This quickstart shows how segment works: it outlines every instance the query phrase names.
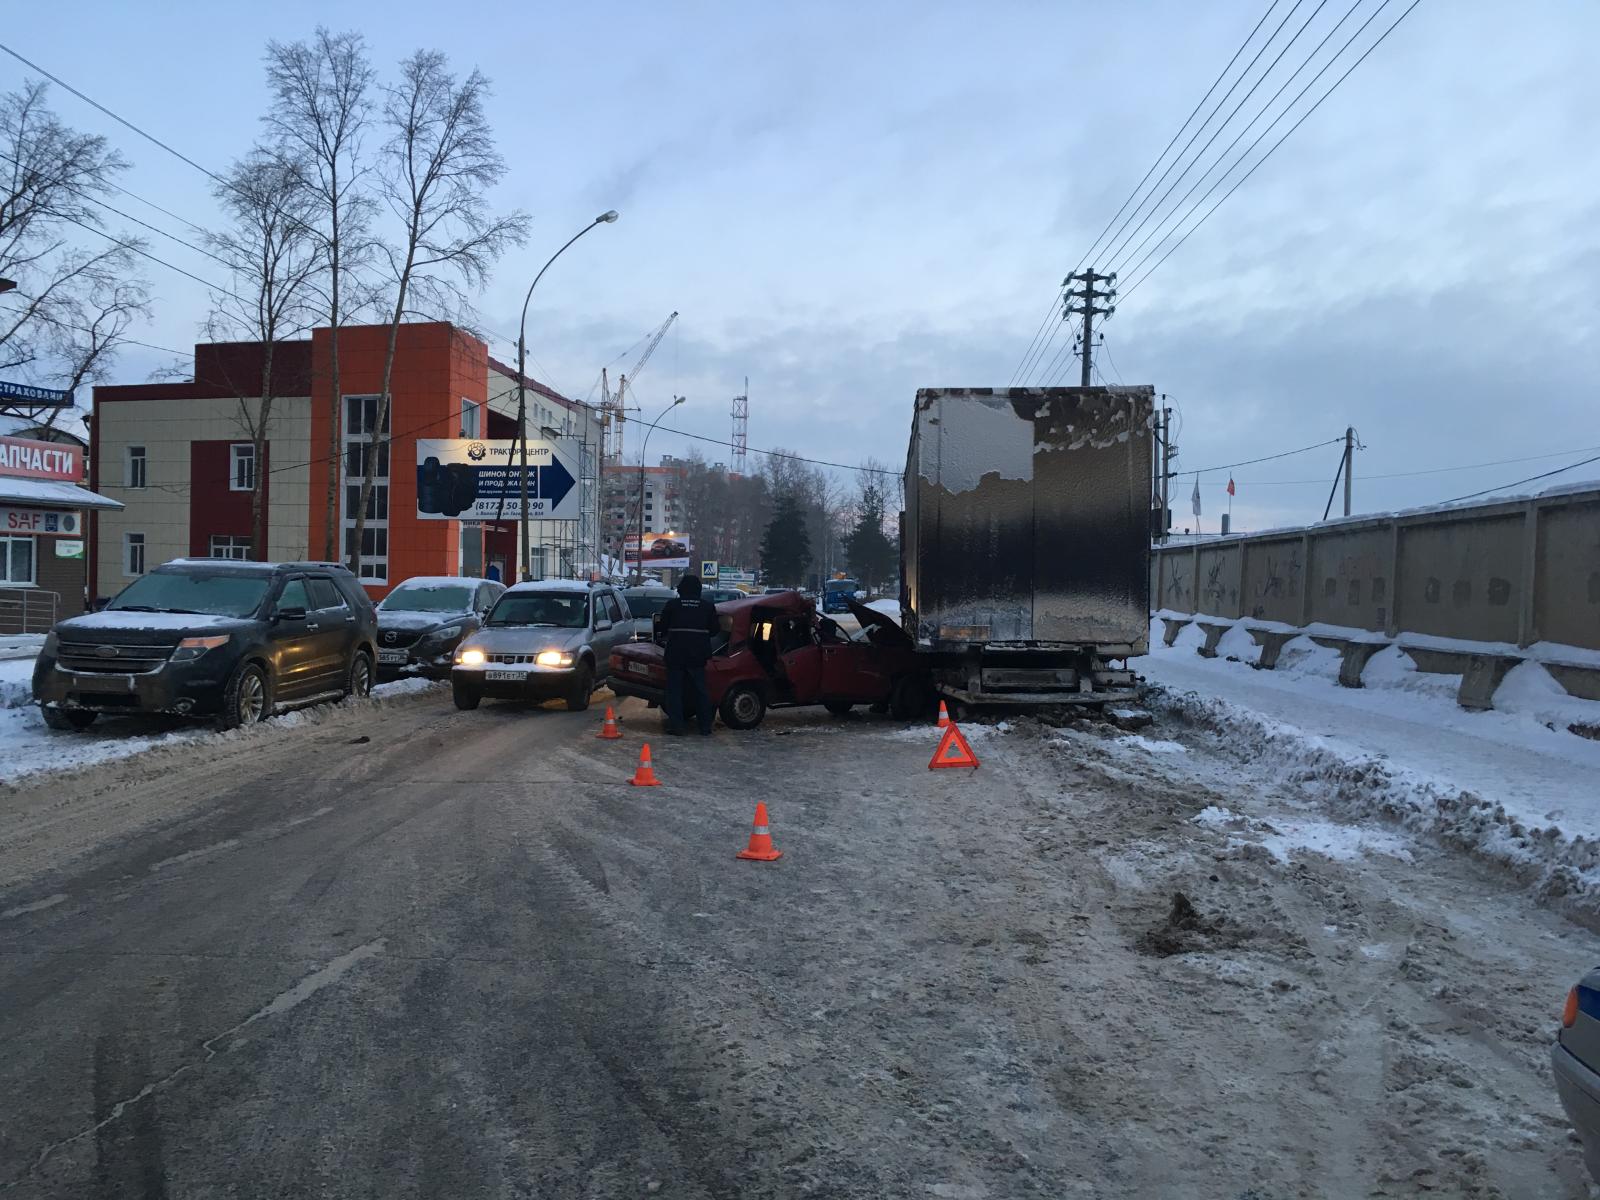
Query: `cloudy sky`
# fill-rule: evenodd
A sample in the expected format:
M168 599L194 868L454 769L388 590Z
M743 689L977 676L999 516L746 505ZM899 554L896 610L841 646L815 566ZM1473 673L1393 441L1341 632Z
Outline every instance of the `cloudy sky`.
M495 83L491 114L511 170L493 200L534 216L531 241L502 262L480 305L493 353L510 359L522 291L547 256L600 210L616 207L623 218L588 235L544 278L528 319L535 373L580 399L673 309L682 315L638 385L646 417L684 393L675 428L726 440L730 398L750 377L750 442L845 462L902 460L915 388L932 385L1006 385L1018 368L1062 278L1082 257L1267 9L1269 0L1153 3L522 4L324 3L131 5L99 1L16 11L0 40L198 161L219 169L250 146L265 104L260 52L266 37L305 37L318 23L362 31L383 70L419 45L442 49L462 71L478 65ZM1425 0L1240 190L1122 304L1105 328L1107 380L1153 384L1180 411L1179 469L1217 468L1357 432L1356 510L1408 507L1508 483L1600 452L1596 338L1600 328L1600 156L1594 153L1593 115L1600 110L1600 8L1587 0ZM1352 0L1280 0L1238 66L1294 15L1211 125L1213 130L1309 16L1312 22L1167 203L1174 204L1342 16ZM58 88L51 102L69 124L106 134L135 164L124 186L201 225L217 220L206 178ZM1339 452L1331 447L1234 470L1238 527L1319 518ZM206 314L204 288L152 264L156 309L142 340L182 349ZM1384 0L1362 1L1234 153L1243 149ZM1394 0L1257 150L1265 150L1407 6ZM1206 528L1224 504L1225 468L1201 475ZM124 354L118 378L139 382L166 357L143 349ZM206 278L217 266L171 242L151 248ZM1133 284L1138 255L1117 251L1094 262ZM662 430L650 450L683 454L693 443ZM1192 474L1175 485L1180 525L1187 516ZM13 88L26 70L5 58L0 81ZM1598 464L1551 481L1599 476Z

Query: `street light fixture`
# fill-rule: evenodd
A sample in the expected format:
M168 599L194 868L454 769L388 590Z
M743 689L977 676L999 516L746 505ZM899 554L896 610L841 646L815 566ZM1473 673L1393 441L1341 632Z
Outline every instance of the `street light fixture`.
M647 428L641 447L639 468L638 539L635 580L642 581L643 571L643 538L644 534L643 511L645 484L645 453L647 449L649 437L659 423L676 407L684 403L688 397L675 395L672 401ZM623 540L624 565L626 553L626 534Z
M560 255L586 233L601 223L614 223L620 214L615 210L608 210L595 218L554 253L535 277L526 294L519 324L518 353L518 436L520 443L521 477L520 491L522 507L521 517L519 581L526 578L531 560L528 508L529 504L527 466L528 449L525 394L526 364L525 329L527 312L533 292L543 275Z

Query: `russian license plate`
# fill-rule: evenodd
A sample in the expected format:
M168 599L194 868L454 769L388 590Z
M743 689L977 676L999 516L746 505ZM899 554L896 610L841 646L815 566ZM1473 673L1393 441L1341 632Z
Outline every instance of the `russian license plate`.
M91 692L130 692L136 689L132 675L107 674L73 675L73 685L76 690Z
M649 675L649 670L648 666L638 663L627 663L628 671L641 675Z
M492 682L515 682L523 680L526 676L523 672L499 670L485 671L486 680Z
M380 663L387 664L403 664L407 662L408 654L406 650L379 650L378 657Z

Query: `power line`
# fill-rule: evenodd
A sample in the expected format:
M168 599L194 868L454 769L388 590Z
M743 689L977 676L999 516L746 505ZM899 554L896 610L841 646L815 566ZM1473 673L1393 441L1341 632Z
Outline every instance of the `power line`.
M1596 462L1600 462L1600 454L1560 468L1509 483L1440 502L1446 504L1474 498L1502 491L1556 475Z
M1363 473L1363 480L1367 481L1422 477L1445 473L1455 473L1497 466L1536 461L1592 451L1600 451L1600 446L1591 446L1516 458L1392 473ZM1245 479L1236 481L1239 485L1260 486L1290 486L1326 483L1325 477L1311 479L1279 480L1265 480ZM1202 486L1226 486L1221 482L1214 484L1206 483Z
M1248 460L1199 468L1186 467L1173 474L1200 474L1275 460L1296 455L1331 445L1344 443L1344 437L1340 437L1292 450Z
M63 219L88 231L96 234L117 245L178 273L208 288L229 296L242 303L249 303L228 289L208 281L145 250L133 243L126 241L84 222L63 214L57 214Z
M1348 77L1406 18L1422 0L1412 0L1411 4L1401 14L1385 31L1330 87L1269 149L1201 218L1152 266L1141 275L1123 293L1124 301L1179 248L1187 241L1189 237L1205 223L1213 213L1269 159L1272 155L1321 105ZM1292 108L1293 101L1290 106L1281 114L1245 152L1245 156L1266 136L1282 117ZM1143 260L1133 268L1136 270L1143 265ZM1338 57L1337 53L1330 62L1329 67ZM1317 80L1315 76L1307 89ZM1374 18L1382 8L1373 13ZM1351 40L1361 32L1359 29ZM1385 0L1386 7L1390 0ZM1343 54L1343 47L1338 54ZM1322 72L1318 72L1319 78ZM1366 27L1364 23L1362 30ZM1205 200L1203 196L1201 203Z
M1318 0L1317 4L1308 18L1291 36L1265 70L1250 87L1235 106L1216 128L1206 142L1172 182L1141 223L1126 235L1114 250L1109 252L1109 261L1113 265L1126 247L1144 226L1156 218L1157 214L1166 200L1176 188L1197 166L1214 143L1225 131L1244 106L1264 82L1268 79L1279 63L1309 27L1329 0ZM1164 223L1166 217L1157 222L1157 228ZM1268 47L1263 46L1262 54ZM1275 29L1273 37L1279 32ZM1288 15L1292 17L1294 9ZM1358 5L1362 0L1355 0ZM1246 67L1246 75L1250 68Z
M1244 127L1195 181L1186 192L1159 221L1152 227L1132 250L1128 252L1127 258L1122 260L1123 266L1137 254L1160 232L1162 242L1171 232L1161 233L1163 229L1197 190L1210 179L1215 171L1225 163L1234 149L1260 120L1270 112L1278 100L1289 87L1314 60L1332 38L1356 12L1365 0L1353 0L1353 2L1341 17L1330 27L1317 44L1286 79L1282 82L1274 93L1249 120ZM1315 81L1322 74L1339 58L1348 47L1351 42L1347 42L1312 79L1305 89L1291 101L1284 108L1269 126L1267 131L1263 131L1262 138L1280 119L1287 114ZM1240 156L1227 166L1223 173L1223 179L1245 159L1256 143L1252 143ZM1388 4L1390 0L1383 0L1383 2L1356 32L1351 41L1368 25ZM1220 184L1221 180L1205 193L1199 203L1203 203L1205 198L1212 194ZM1179 225L1195 210L1191 208L1186 216L1178 220ZM1139 259L1140 266L1147 259ZM1319 13L1322 6L1320 3L1318 7ZM1262 80L1257 82L1264 82L1265 75ZM1223 130L1219 129L1219 135ZM1308 19L1307 25L1311 24Z

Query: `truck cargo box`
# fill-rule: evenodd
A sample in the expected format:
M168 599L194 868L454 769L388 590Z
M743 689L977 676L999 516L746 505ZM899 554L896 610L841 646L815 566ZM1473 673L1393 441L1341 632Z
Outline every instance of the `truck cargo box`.
M918 390L905 477L902 595L907 630L925 651L1079 648L1093 651L1096 662L1142 654L1148 650L1148 574L1152 480L1153 387L931 388Z

